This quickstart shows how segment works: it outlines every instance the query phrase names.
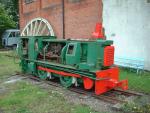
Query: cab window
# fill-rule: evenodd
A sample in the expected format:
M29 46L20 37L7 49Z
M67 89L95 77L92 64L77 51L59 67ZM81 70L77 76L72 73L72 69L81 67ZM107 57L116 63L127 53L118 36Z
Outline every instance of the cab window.
M16 37L16 33L15 32L11 32L9 36L11 38L12 37Z
M75 45L69 45L68 51L67 54L73 54L74 46Z

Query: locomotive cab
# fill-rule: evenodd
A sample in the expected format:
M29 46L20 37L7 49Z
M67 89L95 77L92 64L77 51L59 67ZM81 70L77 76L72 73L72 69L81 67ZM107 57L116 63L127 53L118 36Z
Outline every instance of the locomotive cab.
M21 64L22 70L25 73L29 73L41 78L42 79L60 79L60 83L65 87L69 87L73 85L78 86L82 86L83 84L84 89L88 90L93 88L94 86L95 90L95 94L99 95L108 91L115 88L121 88L125 91L128 87L128 82L127 80L123 80L119 81L119 68L115 66L114 65L114 50L113 41L109 40L105 40L102 38L100 38L104 36L100 33L95 33L93 34L97 36L95 37L101 37L94 40L88 40L86 41L58 39L56 37L52 36L48 36L46 37L42 36L24 37L20 37L20 42L18 46L18 52L21 60Z

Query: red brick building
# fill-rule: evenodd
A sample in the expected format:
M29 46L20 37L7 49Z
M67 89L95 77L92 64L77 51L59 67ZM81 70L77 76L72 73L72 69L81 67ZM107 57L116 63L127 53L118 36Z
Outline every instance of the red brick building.
M102 22L102 0L64 0L64 12L65 33L65 37L68 38L90 38L97 22ZM47 20L51 25L54 31L56 36L62 38L63 36L63 11L62 4L63 4L62 0L19 0L20 16L20 28L23 29L28 22L33 19L39 17L41 17Z

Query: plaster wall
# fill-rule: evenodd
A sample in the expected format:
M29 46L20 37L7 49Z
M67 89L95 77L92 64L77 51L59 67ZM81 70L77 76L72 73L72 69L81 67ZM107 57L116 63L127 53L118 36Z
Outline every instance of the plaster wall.
M116 48L115 51L115 57L131 58L136 59L143 59L144 61L144 68L148 70L150 70L150 3L147 1L149 0L103 0L103 24L107 38L108 39L114 40L114 44Z

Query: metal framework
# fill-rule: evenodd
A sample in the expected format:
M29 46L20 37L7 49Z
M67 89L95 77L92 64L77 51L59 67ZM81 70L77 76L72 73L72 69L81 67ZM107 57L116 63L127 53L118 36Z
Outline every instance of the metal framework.
M42 18L36 18L34 19L27 23L27 24L23 30L22 31L21 36L54 36L54 32L51 25L50 24L46 19Z

